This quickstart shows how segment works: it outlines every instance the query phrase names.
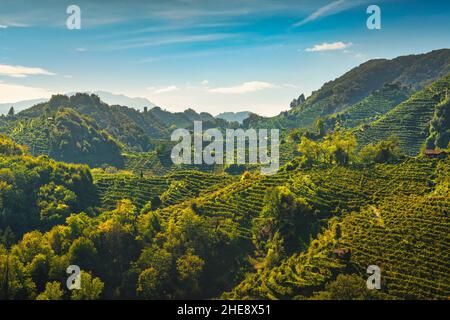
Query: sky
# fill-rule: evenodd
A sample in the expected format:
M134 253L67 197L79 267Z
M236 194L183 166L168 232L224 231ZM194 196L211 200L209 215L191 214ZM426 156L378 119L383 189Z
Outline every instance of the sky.
M226 111L250 111L267 116L274 115L289 108L290 101L303 93L307 96L327 82L336 78L365 61L376 58L393 58L401 55L423 53L442 48L450 48L450 0L390 0L378 1L356 0L171 0L129 1L39 0L0 0L0 104L47 97L57 93L103 90L132 97L144 97L168 111L180 111L190 108L215 114ZM378 5L381 10L381 30L368 30L366 23L370 15L366 12L369 5ZM66 23L69 16L67 8L76 4L81 10L81 29L68 29Z

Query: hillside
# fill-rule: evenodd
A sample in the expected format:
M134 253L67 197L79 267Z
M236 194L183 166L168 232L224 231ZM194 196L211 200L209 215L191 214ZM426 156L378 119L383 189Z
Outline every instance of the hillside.
M127 107L119 106L110 106L100 100L99 96L84 94L77 94L69 97L61 95L53 96L48 102L36 105L16 115L20 118L33 118L54 112L65 107L69 107L75 110L80 114L88 116L94 120L100 128L104 130L119 141L126 147L142 151L148 149L150 144L150 137L155 138L165 137L168 133L167 129L163 123L149 113L144 113Z
M419 55L402 56L391 60L383 59L370 60L355 68L335 80L325 83L320 89L314 92L304 102L301 98L301 103L273 118L257 118L247 124L252 126L285 128L306 127L312 125L317 118L343 111L367 97L372 91L381 89L385 84L398 82L402 85L409 87L413 91L419 90L450 72L450 49L442 49Z
M288 164L275 175L267 176L247 172L239 176L193 171L174 172L161 177L137 175L127 172L109 173L98 168L92 173L87 166L69 165L27 155L27 150L3 137L0 141L0 204L2 213L0 223L0 266L7 264L15 273L0 273L1 297L31 299L51 294L50 286L61 287L57 297L67 299L78 297L59 285L66 277L65 266L73 263L82 267L87 284L94 280L100 287L90 298L153 299L157 298L306 299L385 299L445 299L450 293L448 255L450 227L448 218L450 161L407 158L395 164L321 164L304 169L296 163ZM365 269L373 263L381 267L383 280L381 291L369 292L365 287ZM61 113L74 116L76 111L65 108Z
M219 114L214 118L217 118L225 120L229 122L237 122L241 124L242 124L244 120L248 118L250 116L250 112L244 111L240 112L224 112Z
M279 299L332 298L326 288L337 283L342 289L351 284L336 279L338 275L355 274L358 286L349 288L349 299L387 298L402 299L446 299L450 291L450 284L445 274L449 272L448 257L448 247L450 224L447 216L449 207L448 178L434 162L413 160L399 165L383 165L365 170L355 170L340 168L324 171L297 173L291 179L291 190L296 196L305 197L314 208L320 208L321 215L334 208L340 213L326 223L326 227L311 241L304 251L285 257L282 244L273 243L270 248L277 251L269 253L261 262L255 261L255 270L245 276L245 280L222 298L241 299ZM365 292L365 296L358 296L358 292L364 292L367 266L377 264L382 270L382 294L377 297L371 297L369 292ZM446 179L445 193L435 194L431 178L435 174ZM349 253L350 257L339 255L342 250ZM439 164L448 168L449 161Z
M54 159L71 163L84 163L93 167L97 166L108 165L119 167L123 167L123 160L121 154L121 147L111 136L99 128L95 122L91 119L80 115L75 110L68 108L64 108L54 113L53 116L47 118L43 116L32 119L20 118L16 120L7 122L2 130L9 134L16 142L27 145L32 155L48 155Z
M425 142L430 133L430 123L434 116L438 107L445 103L449 99L450 85L450 74L415 94L408 99L394 108L377 120L355 132L359 141L362 145L375 142L393 136L398 138L403 149L407 154L416 155L425 144ZM441 147L447 147L448 144ZM441 129L446 130L443 126Z
M330 130L339 127L348 128L352 128L362 124L366 124L375 121L399 104L409 98L411 93L409 89L397 83L392 84L385 84L381 89L373 91L372 93L362 100L346 109L345 111L330 115L323 118L326 128Z

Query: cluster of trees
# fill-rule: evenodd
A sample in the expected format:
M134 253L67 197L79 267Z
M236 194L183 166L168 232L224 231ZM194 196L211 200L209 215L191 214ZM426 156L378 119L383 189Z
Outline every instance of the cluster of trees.
M123 160L121 154L121 146L107 133L99 128L95 121L79 114L74 110L66 107L55 114L54 124L50 126L50 131L51 142L53 146L51 154L55 159L62 160L69 162L85 163L94 166L99 166L107 164L112 165L119 168L123 167Z
M8 234L8 238L13 239L12 233L19 237L25 232L35 229L45 229L64 221L69 214L83 211L96 204L95 195L96 191L89 168L84 165L73 165L56 162L45 156L33 157L27 154L26 148L16 144L6 137L0 137L0 236Z
M189 208L176 213L166 224L154 210L147 214L139 215L134 205L128 199L119 202L115 210L104 212L95 217L83 213L73 214L66 218L65 223L55 226L47 232L33 231L25 234L21 240L9 248L4 244L0 244L0 299L57 299L140 298L144 299L179 298L208 298L230 289L237 268L230 269L229 257L235 257L241 248L237 234L231 234L216 230L213 222L196 214ZM68 277L65 269L70 265L78 265L81 269L81 290L68 290L65 285Z
M305 198L296 196L288 187L274 187L267 190L264 201L265 205L262 210L259 216L253 219L253 243L256 249L253 263L268 268L276 265L285 257L305 248L318 223L318 213L308 202Z
M171 211L168 219L162 219L160 210L149 208L139 211L130 200L120 200L113 211L104 211L97 209L99 201L89 168L82 165L72 165L56 162L44 156L34 157L26 154L26 148L19 146L6 137L0 137L0 250L0 299L86 299L109 298L209 298L230 290L241 269L237 265L245 261L242 248L251 243L239 237L238 228L230 221L230 228L220 229L215 219L197 215L195 204L179 211ZM81 290L67 290L66 281L69 276L65 271L70 264L81 267Z
M394 137L371 144L366 145L358 151L356 138L350 131L336 131L332 133L319 140L312 140L305 136L301 137L301 140L298 146L298 151L302 154L300 158L303 166L310 167L316 164L330 164L347 165L351 163L360 163L364 164L379 163L393 163L402 157L402 153L400 148L398 139Z
M432 149L436 148L441 149L447 149L450 145L450 97L448 97L448 91L447 94L447 99L446 99L438 105L437 105L435 110L435 114L430 124L429 136L426 142L426 147Z
M9 138L7 136L1 135L0 136L0 155L5 155L9 156L16 155L20 155L27 154L29 150L25 147L14 142Z

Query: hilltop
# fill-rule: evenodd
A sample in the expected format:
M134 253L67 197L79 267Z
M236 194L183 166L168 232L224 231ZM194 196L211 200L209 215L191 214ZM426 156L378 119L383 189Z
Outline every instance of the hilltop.
M255 117L243 123L247 126L260 127L295 128L312 126L317 118L344 111L367 97L376 90L380 90L387 83L398 83L409 88L411 92L419 90L446 75L450 72L450 49L443 49L424 54L404 56L390 60L386 59L380 59L370 60L351 70L335 80L326 83L318 90L313 92L306 100L300 99L295 99L290 110L271 118Z

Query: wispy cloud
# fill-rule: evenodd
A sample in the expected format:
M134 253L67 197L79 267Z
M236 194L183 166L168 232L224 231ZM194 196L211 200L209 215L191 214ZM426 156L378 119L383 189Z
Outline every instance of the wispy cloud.
M312 52L331 51L338 50L342 50L347 48L351 46L352 44L353 43L335 42L333 43L325 43L316 45L311 48L306 48L305 51Z
M171 86L161 87L147 87L146 89L153 92L153 93L157 94L173 92L179 90L179 88L175 85L169 85Z
M5 25L1 25L0 23L0 29L5 29L9 27Z
M123 50L127 49L148 47L155 46L167 45L187 43L210 42L214 41L223 40L229 38L238 37L234 34L222 33L215 33L213 34L187 35L182 35L170 37L160 38L151 37L135 39L126 40L111 46L100 49L100 51L106 51Z
M235 86L225 87L221 87L213 88L209 89L209 92L215 93L228 94L242 94L254 92L267 89L275 88L276 86L273 84L266 82L256 81L252 81L250 82L245 82L239 85Z
M324 6L323 6L318 9L301 21L297 22L292 25L293 28L299 27L323 17L329 16L343 11L359 5L363 3L363 0L351 0L353 1L345 0L336 0Z
M19 78L23 78L32 75L46 75L50 76L57 75L54 73L49 71L42 68L31 67L7 65L0 64L0 75L5 75L7 76Z

